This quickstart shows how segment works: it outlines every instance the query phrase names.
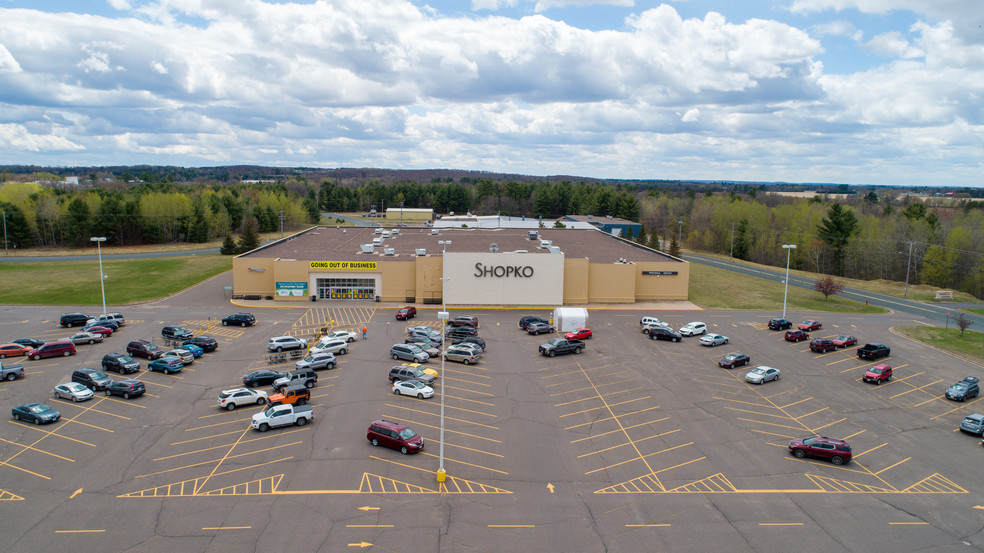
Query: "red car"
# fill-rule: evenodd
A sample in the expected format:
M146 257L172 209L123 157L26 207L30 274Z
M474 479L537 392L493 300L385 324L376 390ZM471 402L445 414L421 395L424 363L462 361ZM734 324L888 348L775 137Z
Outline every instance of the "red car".
M809 335L802 330L797 329L795 330L791 329L786 331L784 338L787 341L798 342L802 340L809 340Z
M83 327L83 331L99 334L105 337L109 337L113 332L113 330L107 327L92 325L94 326Z
M588 328L579 328L572 332L565 333L565 337L567 340L571 340L575 339L580 340L590 339L593 335L591 330Z
M412 318L416 315L416 311L415 307L411 306L407 306L397 311L396 316L395 315L396 320L408 320Z
M868 369L863 376L863 380L866 382L873 382L877 384L891 380L893 372L891 366L884 364L877 364Z
M8 343L6 344L0 344L0 359L4 359L4 358L24 355L33 348L19 344L13 343Z
M850 462L852 455L852 451L850 445L846 442L842 440L818 436L801 439L794 439L789 442L788 448L793 455L798 458L803 458L807 456L828 459L835 465L840 465Z
M848 335L841 335L832 339L832 342L838 347L845 347L855 345L859 342L856 337Z
M798 325L798 329L805 331L812 331L821 329L822 325L821 321L813 320L806 320Z

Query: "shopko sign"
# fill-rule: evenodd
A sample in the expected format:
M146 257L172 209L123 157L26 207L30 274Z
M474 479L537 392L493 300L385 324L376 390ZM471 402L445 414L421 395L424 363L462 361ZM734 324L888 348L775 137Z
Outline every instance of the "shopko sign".
M499 265L489 266L479 262L475 264L475 273L472 275L478 278L487 277L498 277L496 278L511 277L529 278L534 276L534 270L532 266L507 266Z

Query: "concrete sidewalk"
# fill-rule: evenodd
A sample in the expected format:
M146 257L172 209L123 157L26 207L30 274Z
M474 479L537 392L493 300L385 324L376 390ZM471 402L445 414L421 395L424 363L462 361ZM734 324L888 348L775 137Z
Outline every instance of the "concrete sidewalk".
M419 310L431 309L439 310L443 307L438 304L412 304L397 302L375 302L363 300L323 300L315 302L287 302L271 300L250 300L234 299L229 302L236 306L248 309L277 308L288 309L329 308L373 308L381 310L395 310L406 305L414 305ZM703 309L688 301L651 301L647 302L606 304L566 305L556 307L584 307L590 310L653 311L699 311ZM551 306L508 306L464 305L452 304L446 306L448 310L467 310L471 311L492 310L535 311L555 308Z

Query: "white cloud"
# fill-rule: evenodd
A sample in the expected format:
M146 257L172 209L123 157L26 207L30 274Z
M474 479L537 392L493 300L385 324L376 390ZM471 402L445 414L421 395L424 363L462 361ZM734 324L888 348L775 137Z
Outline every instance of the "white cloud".
M804 0L795 0L790 8L795 13L808 14L831 10L839 12L851 10L872 14L885 14L895 11L907 11L940 22L950 21L961 36L968 42L984 43L984 36L979 32L984 21L984 11L979 0Z
M21 71L21 67L13 56L2 43L0 46L0 73L17 73Z
M898 32L893 31L891 32L883 33L876 36L866 43L866 47L875 53L885 57L909 59L921 57L925 55L922 50L913 46Z
M603 5L628 7L632 7L636 4L634 0L537 0L534 8L537 13L544 12L553 8L580 7Z
M700 110L696 108L691 108L685 112L681 118L681 121L686 122L695 122L699 120L700 116Z
M848 21L839 20L815 25L810 27L813 34L817 36L843 36L859 42L863 36L863 32Z
M36 134L29 131L25 126L17 124L0 124L0 143L6 149L19 152L21 156L25 152L62 151L84 150L84 147L63 137L52 134Z

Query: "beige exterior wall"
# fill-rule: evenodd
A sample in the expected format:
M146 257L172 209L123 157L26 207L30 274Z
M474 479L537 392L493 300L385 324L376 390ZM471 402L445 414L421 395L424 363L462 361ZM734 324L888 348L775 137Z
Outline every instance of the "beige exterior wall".
M635 276L636 266L632 264L616 264L590 264L588 272L588 303L635 303Z
M563 290L563 301L564 305L582 305L588 303L589 268L590 264L588 258L576 258L578 259L567 258L565 264Z
M444 255L447 265L443 268L448 280L446 284L447 303L471 305L560 305L563 300L563 288L557 284L564 282L564 254L528 253L499 253L449 252ZM482 266L482 274L478 274L477 264Z
M379 275L385 275L385 278L381 278L381 287L377 287L377 293L382 301L405 302L408 293L413 294L416 286L415 262L379 262ZM360 278L368 278L364 276Z
M274 259L249 257L245 258L237 257L233 259L234 295L260 295L264 296L273 294L275 280L274 275Z
M635 273L636 277L634 285L637 301L666 300L688 300L690 262L645 262L634 265L637 269ZM677 272L677 275L645 275L642 271Z
M428 221L434 219L433 210L423 212L404 210L402 213L402 222L407 223L419 223ZM401 212L400 208L387 208L383 218L389 222L401 222Z
M443 258L439 257L418 257L415 266L415 283L416 301L419 303L434 303L442 300L442 285L441 278L443 267Z

